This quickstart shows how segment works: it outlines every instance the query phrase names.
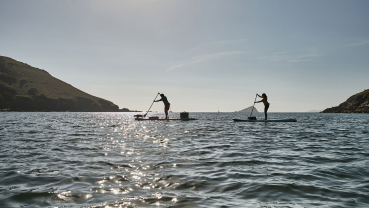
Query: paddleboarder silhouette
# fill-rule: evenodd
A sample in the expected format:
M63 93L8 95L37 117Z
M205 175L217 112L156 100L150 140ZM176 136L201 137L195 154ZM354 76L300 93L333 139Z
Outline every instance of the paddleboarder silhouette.
M160 94L161 98L160 100L153 101L156 102L163 101L165 108L164 106L164 110L166 117L165 119L168 119L168 112L170 108L170 102L169 104L168 100L166 96L163 95L165 94Z
M262 95L263 96L261 96L257 94L257 96L258 96L263 99L261 101L257 101L253 103L258 103L263 102L265 107L264 106L265 120L267 120L267 112L269 108L269 105L271 104L268 103L267 96L264 92Z

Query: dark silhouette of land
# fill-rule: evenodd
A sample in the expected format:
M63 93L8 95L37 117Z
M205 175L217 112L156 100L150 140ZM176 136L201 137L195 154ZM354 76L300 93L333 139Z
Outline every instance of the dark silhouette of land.
M50 75L47 71L36 68L29 65L4 56L0 56L0 110L5 111L72 111L95 112L114 112L119 111L119 107L111 102L88 94Z
M369 89L367 89L362 92L356 94L352 96L338 106L330 108L325 109L322 113L369 113Z
M130 110L127 108L123 108L118 110L121 112L141 112L143 111L134 110Z
M251 112L252 110L253 109L253 112L256 112L254 113L258 112L256 108L254 107L254 110L253 107L253 106L249 106L251 107L248 107L239 111L235 111L238 112Z

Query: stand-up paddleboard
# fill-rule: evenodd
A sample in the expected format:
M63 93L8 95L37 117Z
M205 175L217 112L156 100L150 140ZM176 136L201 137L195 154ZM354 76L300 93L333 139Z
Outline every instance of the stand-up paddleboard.
M171 121L169 120L176 121L183 121L198 120L194 118L189 118L189 113L187 112L183 112L181 113L180 114L180 118L172 119L159 119L159 117L157 116L152 116L148 118L144 118L145 116L140 115L136 115L134 116L136 121Z
M149 119L139 118L135 118L136 121L172 121L170 120L174 121L172 120L177 121L185 121L196 120L198 119L192 118L187 118L171 119Z
M297 120L295 119L276 119L260 120L256 120L240 119L233 119L233 121L238 122L297 122Z

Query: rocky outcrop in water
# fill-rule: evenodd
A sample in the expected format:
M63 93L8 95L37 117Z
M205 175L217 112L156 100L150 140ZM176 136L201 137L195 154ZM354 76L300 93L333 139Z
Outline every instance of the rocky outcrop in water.
M0 110L5 111L74 111L97 112L115 112L119 110L118 106L111 102L88 94L52 76L44 70L32 67L24 63L6 57L0 56Z
M369 113L369 89L368 89L361 92L352 96L338 106L330 108L325 109L322 113Z

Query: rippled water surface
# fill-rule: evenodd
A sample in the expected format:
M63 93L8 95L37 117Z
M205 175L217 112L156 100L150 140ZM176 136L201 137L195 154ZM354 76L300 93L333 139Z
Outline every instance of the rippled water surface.
M199 118L195 121L133 121L133 113L0 113L0 207L102 207L106 208L127 207L294 207L369 207L369 114L270 113L269 118L296 118L299 122L291 123L234 123L231 118L246 118L247 114L223 113L190 113L190 117ZM172 113L171 118L178 117L177 113Z

